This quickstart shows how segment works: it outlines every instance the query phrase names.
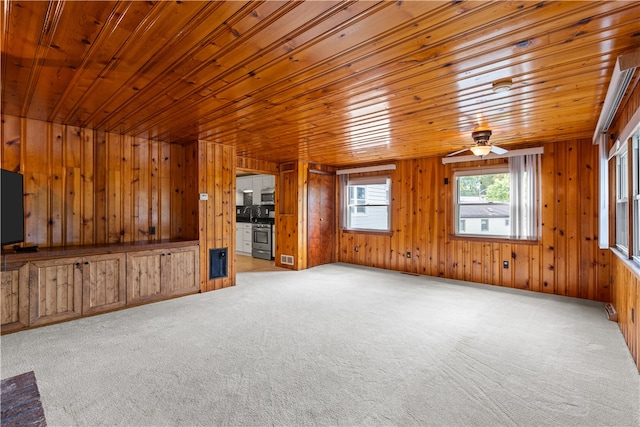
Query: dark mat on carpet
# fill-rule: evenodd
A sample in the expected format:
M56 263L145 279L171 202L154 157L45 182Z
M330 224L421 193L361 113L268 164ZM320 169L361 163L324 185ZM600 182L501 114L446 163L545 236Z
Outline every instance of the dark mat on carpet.
M46 426L44 411L42 406L34 372L30 371L1 381L1 393L0 397L1 415L0 425L4 426Z

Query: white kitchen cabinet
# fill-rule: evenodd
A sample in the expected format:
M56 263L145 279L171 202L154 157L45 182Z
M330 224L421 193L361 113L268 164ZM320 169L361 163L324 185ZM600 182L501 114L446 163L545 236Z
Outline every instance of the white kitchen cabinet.
M244 195L246 191L253 191L253 183L252 176L246 176L244 177L238 177L236 180L236 206L244 206Z
M245 176L243 177L238 177L237 180L237 189L241 192L242 192L246 190L251 190L253 185L252 180L253 176Z
M252 250L252 244L251 223L237 223L236 234L236 252L244 254L251 254Z
M265 189L273 189L275 186L275 176L273 175L263 175L263 179L262 188Z
M259 204L261 199L261 194L263 186L263 176L261 175L257 175L250 177L252 178L253 200L254 204Z

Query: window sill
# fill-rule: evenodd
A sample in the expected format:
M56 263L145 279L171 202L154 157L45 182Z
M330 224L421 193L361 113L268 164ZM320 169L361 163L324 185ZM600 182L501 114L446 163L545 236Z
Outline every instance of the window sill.
M497 243L517 244L528 245L538 245L540 240L534 239L514 239L498 237L483 236L473 235L461 235L449 234L449 240L468 241L478 242Z
M627 267L636 277L638 279L640 279L640 264L633 260L628 258L628 256L618 249L614 247L610 247L611 252L621 260Z
M394 232L388 231L363 230L341 229L341 232L348 234L365 234L383 236L392 236Z

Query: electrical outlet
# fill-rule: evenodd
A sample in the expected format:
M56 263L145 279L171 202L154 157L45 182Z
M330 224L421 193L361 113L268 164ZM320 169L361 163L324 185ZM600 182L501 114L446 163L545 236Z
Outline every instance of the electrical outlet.
M155 226L150 226L149 229L149 235L155 235L156 230Z
M355 246L355 252L359 252L359 246Z
M508 269L509 267L509 261L505 260L504 262L503 260L503 267L504 269Z
M408 251L406 253L406 258L411 258L411 253L412 252Z

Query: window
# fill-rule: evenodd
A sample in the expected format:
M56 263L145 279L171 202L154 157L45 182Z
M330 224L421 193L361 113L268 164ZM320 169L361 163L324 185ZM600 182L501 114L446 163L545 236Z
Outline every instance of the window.
M355 213L359 213L366 214L366 207L364 206L366 202L366 187L362 186L350 186L349 189L349 200L350 198L349 205L352 206L356 206Z
M633 207L632 211L633 219L634 241L634 251L633 256L636 261L640 262L640 129L632 137L633 169Z
M616 246L625 253L628 253L629 237L629 231L628 227L629 223L628 184L629 180L628 173L628 157L627 144L625 143L616 155Z
M636 263L640 264L640 125L630 135L623 143L619 139L610 150L608 158L611 162L609 166L614 170L613 193L615 197L615 206L611 208L615 211L615 247L625 254L629 259L633 259Z
M537 239L538 228L537 224L538 218L536 209L537 179L539 164L539 155L529 155L509 158L509 166L457 171L454 173L455 183L455 234L460 235L470 235L516 239Z
M390 231L390 181L389 176L379 176L361 177L353 178L344 176L344 183L346 198L345 203L347 208L343 210L343 228L350 230L365 230L386 231Z

